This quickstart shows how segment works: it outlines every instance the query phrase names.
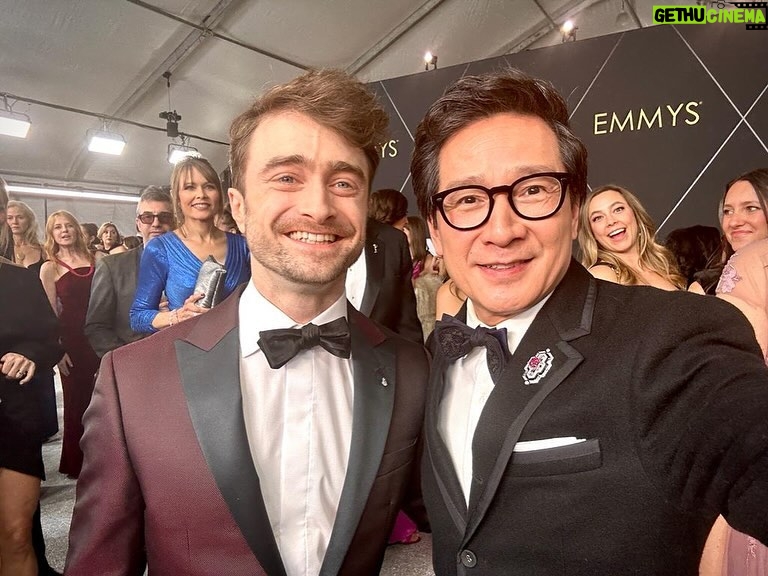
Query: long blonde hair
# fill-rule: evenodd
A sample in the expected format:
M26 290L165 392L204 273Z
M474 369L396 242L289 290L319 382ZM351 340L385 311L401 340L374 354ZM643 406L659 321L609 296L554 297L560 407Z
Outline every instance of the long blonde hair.
M23 240L30 245L43 249L38 234L38 227L35 213L25 202L14 200L10 200L7 205L6 211L11 208L17 208L23 213L27 220L28 226L26 230L23 234Z
M79 223L73 214L65 210L60 210L49 215L46 224L46 229L45 240L43 248L46 255L47 259L54 260L60 250L59 246L55 241L53 237L53 229L56 217L63 217L75 226L75 251L93 263L94 259L93 254L88 250L85 237Z
M636 197L626 189L616 185L607 185L592 190L580 208L578 240L581 252L581 262L587 269L598 263L604 263L616 271L619 284L634 285L641 283L636 271L625 263L617 256L600 245L593 234L589 218L589 206L593 198L606 191L616 191L621 195L633 212L638 225L638 253L641 268L650 270L667 279L679 289L686 289L686 279L680 274L671 252L655 241L656 228L650 216Z

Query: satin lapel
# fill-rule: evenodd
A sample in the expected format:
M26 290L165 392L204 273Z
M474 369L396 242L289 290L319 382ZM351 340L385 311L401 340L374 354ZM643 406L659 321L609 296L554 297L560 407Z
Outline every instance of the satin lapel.
M567 342L590 332L596 294L596 282L578 263L572 262L566 275L547 303L537 316L518 347L502 377L487 401L473 439L473 480L464 544L470 539L481 522L490 506L522 432L528 421L541 404L583 360L582 355ZM551 354L551 365L537 382L524 380L524 370L530 359L540 353L546 358Z
M354 395L352 435L347 473L341 495L336 518L320 575L331 576L339 572L357 528L379 468L387 438L394 405L395 389L397 385L395 372L396 352L393 344L372 322L348 305L352 342L351 356L353 361Z
M370 316L379 294L385 271L384 267L385 257L385 248L384 243L380 242L377 235L374 234L366 238L365 247L366 269L366 280L364 293L360 308L360 312L367 316Z
M176 353L182 382L195 432L209 468L232 515L258 561L270 576L283 576L285 572L260 491L260 483L254 467L244 424L239 372L239 338L237 324L210 347L199 347L200 340L210 340L210 332L216 332L216 326L205 328L201 322L194 330L201 333L198 339L194 333L186 340L176 341ZM207 314L212 315L220 311L215 309Z
M445 366L440 355L434 355L434 350L430 347L433 357L427 402L425 420L426 451L429 465L447 510L460 534L464 534L466 529L466 517L467 509L465 497L456 473L451 457L438 429L439 417L439 411L445 385L444 380Z

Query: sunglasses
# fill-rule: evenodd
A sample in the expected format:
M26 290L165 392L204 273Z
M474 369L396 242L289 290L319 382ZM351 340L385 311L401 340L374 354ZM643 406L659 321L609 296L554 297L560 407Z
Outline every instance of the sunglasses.
M156 217L162 225L170 225L174 223L174 217L173 213L169 212L163 212L155 213L149 212L145 212L137 215L137 220L144 224L152 224Z

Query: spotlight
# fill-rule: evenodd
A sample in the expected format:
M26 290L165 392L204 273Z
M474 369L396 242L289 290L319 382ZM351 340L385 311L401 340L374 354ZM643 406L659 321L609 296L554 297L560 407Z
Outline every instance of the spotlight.
M89 131L90 138L88 147L89 151L106 154L115 155L121 155L126 143L124 137L120 134L103 130Z
M425 70L429 70L431 65L433 69L437 69L437 56L429 51L425 53L424 58L425 66Z
M7 96L3 95L3 106L0 110L0 135L5 135L20 138L26 138L31 125L30 118L25 114L14 112L9 104L7 100Z
M197 149L191 146L188 146L183 143L179 144L172 143L168 145L168 162L174 165L186 157L201 157L201 155Z
M616 19L616 25L621 28L627 28L630 24L631 20L630 16L626 10L624 0L622 0L621 5L621 10Z
M578 29L571 20L568 20L561 26L562 40L563 43L576 40L575 35L576 30Z

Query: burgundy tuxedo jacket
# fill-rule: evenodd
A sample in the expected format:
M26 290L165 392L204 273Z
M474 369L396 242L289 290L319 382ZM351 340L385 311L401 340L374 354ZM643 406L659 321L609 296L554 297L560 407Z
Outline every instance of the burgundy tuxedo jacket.
M84 418L85 432L82 443L86 458L78 484L65 573L69 575L140 575L146 562L154 575L285 575L265 508L244 427L239 372L238 304L242 288L210 312L105 355L92 401ZM386 544L412 470L422 422L428 363L423 347L407 341L366 318L349 306L354 384L353 430L347 476L321 574L355 576L379 573Z

